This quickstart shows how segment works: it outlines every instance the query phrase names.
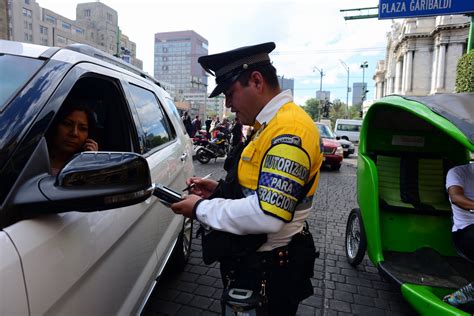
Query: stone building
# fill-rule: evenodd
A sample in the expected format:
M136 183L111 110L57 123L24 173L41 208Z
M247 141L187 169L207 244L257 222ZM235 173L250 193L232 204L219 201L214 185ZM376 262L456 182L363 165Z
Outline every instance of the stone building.
M374 78L376 87L375 100L391 94L421 96L439 93L455 92L456 67L459 59L466 52L470 21L467 16L457 15L405 19L400 23L395 21L392 26L392 31L387 34L387 40L386 59L378 62Z
M72 20L45 8L40 7L36 0L7 0L8 24L8 40L51 46L63 47L70 44L77 43L87 44L113 55L123 57L124 50L130 54L129 62L142 69L142 61L136 59L136 45L128 39L126 35L121 34L118 24L118 15L115 10L100 2L82 3L76 6L76 20ZM0 23L2 18L0 12Z
M8 0L0 0L0 39L8 39Z

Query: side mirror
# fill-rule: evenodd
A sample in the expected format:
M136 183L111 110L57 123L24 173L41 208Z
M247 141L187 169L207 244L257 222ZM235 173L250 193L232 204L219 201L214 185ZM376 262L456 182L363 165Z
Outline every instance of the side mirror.
M38 216L36 214L55 213L74 211L86 212L110 209L135 204L146 200L153 192L150 173L147 161L141 156L135 153L117 152L84 152L75 156L60 172L56 177L43 173L29 179L19 188L13 201L14 207L19 209L24 217Z

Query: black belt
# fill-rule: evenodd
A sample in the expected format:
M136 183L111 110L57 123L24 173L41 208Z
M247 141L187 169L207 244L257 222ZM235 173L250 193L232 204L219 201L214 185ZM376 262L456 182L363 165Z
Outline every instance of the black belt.
M244 266L248 268L255 269L273 268L280 267L287 267L289 263L289 255L288 246L282 246L269 251L258 252L252 253L246 256L238 257L233 258L238 265Z

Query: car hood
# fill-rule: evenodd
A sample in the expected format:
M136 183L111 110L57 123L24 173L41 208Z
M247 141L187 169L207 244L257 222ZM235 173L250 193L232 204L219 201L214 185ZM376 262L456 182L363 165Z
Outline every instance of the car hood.
M326 147L336 147L340 146L340 145L339 141L331 139L325 138L321 139L323 140L323 146Z

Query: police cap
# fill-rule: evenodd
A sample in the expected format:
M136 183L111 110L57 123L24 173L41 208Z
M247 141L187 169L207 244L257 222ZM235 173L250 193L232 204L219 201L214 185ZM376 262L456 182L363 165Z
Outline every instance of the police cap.
M271 63L268 54L275 49L275 42L268 42L266 43L238 48L233 50L217 54L199 57L198 61L207 72L216 77L216 87L212 92L209 97L214 97L226 91L239 77L246 69L251 69Z

